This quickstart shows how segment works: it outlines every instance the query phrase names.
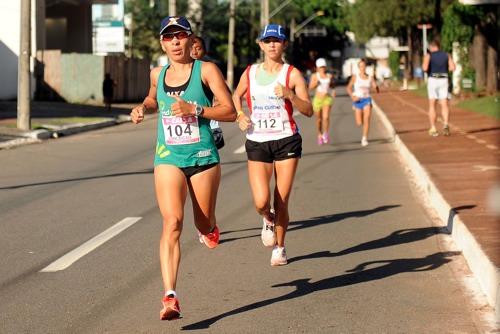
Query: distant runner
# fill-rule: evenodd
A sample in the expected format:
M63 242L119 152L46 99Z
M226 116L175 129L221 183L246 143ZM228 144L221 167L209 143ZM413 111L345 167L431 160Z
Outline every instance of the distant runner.
M205 59L206 53L206 46L204 40L198 36L193 36L193 45L191 51L191 57L198 60L209 61ZM223 148L225 144L222 130L219 125L219 122L215 120L210 120L210 126L212 130L217 149ZM213 106L218 105L215 100Z
M353 74L347 86L347 91L352 100L355 113L355 119L358 126L363 126L361 144L363 147L368 145L368 136L370 124L372 104L372 98L371 100L370 90L373 89L378 93L379 89L374 78L366 73L366 59L361 59L358 64L359 71L358 74Z
M330 142L329 127L329 121L330 111L333 104L333 99L335 96L334 84L332 75L327 72L327 66L325 58L318 58L316 61L316 72L311 77L309 85L309 90L315 90L315 95L313 99L313 109L316 116L317 136L317 141L318 145L326 144Z
M430 124L429 135L435 137L439 135L436 126L437 115L435 110L436 100L438 100L441 106L443 121L443 135L448 136L450 135L449 121L449 115L450 113L448 104L449 94L448 90L449 86L449 80L448 73L454 71L456 67L452 57L447 53L440 50L440 44L439 40L435 39L429 44L430 54L426 54L423 61L422 68L429 76L427 85L429 104L429 118Z

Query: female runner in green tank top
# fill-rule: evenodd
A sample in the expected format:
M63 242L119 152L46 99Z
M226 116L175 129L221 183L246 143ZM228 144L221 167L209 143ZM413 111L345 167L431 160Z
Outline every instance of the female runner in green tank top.
M193 36L189 22L183 17L167 17L161 23L160 33L161 47L171 61L169 65L152 69L150 76L150 90L142 104L134 108L131 113L132 121L137 124L143 121L146 110L159 110L159 115L154 174L157 199L163 220L163 229L160 244L160 262L165 291L162 301L163 307L160 313L161 320L172 320L180 317L180 308L175 290L180 258L180 236L183 224L184 208L188 190L193 203L193 214L196 227L200 234L200 240L209 248L217 247L219 239L219 232L216 224L215 211L217 193L221 175L219 157L210 128L210 120L225 121L236 121L236 112L222 75L216 64L192 59L190 55ZM220 103L213 108L211 92Z

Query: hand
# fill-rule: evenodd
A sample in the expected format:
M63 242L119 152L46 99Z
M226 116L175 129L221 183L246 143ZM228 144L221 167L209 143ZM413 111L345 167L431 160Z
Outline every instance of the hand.
M195 115L195 105L193 104L188 103L176 95L172 95L172 96L176 101L171 106L171 111L173 115L178 117L185 116L191 116Z
M275 93L278 97L291 100L293 98L294 94L290 88L282 86L281 84L277 84L274 90Z
M144 104L140 104L142 105L136 106L137 107L133 108L131 114L130 112L131 119L134 124L137 124L143 121L144 119L144 114L146 110L146 108Z
M237 122L240 129L240 130L245 131L249 129L250 128L252 124L251 120L247 115L243 114L241 114L238 118Z
M356 102L360 100L360 98L354 95L352 95L351 98L353 102Z

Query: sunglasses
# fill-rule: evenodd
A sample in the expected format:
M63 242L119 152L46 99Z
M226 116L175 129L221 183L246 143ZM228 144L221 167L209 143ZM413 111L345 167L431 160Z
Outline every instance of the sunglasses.
M191 34L190 32L186 31L179 31L181 32L170 33L161 35L161 40L164 41L171 41L175 38L174 37L178 40L181 40L186 38L190 36Z

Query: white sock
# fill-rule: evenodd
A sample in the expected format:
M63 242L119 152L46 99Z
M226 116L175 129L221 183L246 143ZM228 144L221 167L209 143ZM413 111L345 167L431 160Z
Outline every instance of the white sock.
M175 297L177 297L177 295L175 291L173 290L168 290L165 292L165 296L172 295Z

